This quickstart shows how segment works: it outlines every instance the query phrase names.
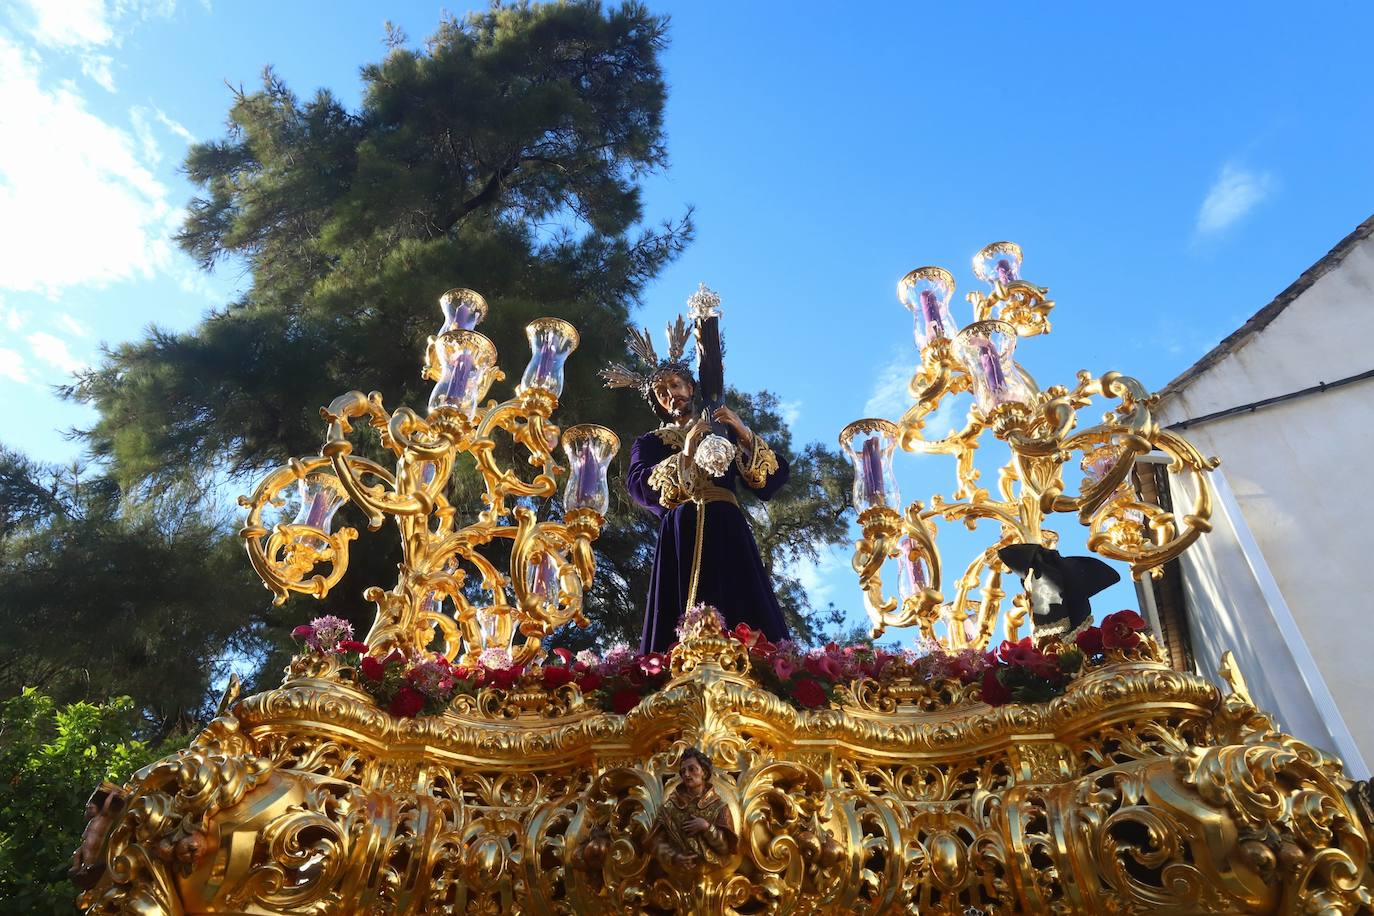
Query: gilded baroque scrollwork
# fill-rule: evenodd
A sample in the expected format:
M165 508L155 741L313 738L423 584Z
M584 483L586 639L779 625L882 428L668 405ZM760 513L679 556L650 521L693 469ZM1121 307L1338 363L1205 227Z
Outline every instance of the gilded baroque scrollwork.
M341 577L354 531L332 526L333 512L349 501L372 528L392 517L403 537L402 573L393 589L370 588L377 620L361 649L305 652L293 659L279 688L243 698L232 684L215 717L189 747L94 795L72 873L84 908L98 914L574 914L578 916L703 916L1113 914L1252 914L1344 916L1374 913L1369 785L1351 782L1338 760L1285 734L1254 704L1232 659L1225 660L1226 694L1204 678L1167 668L1151 640L1131 634L1131 650L1104 645L1045 702L983 702L988 683L924 675L907 663L839 685L803 710L758 683L747 644L726 634L716 613L690 614L665 666L672 679L621 716L586 701L577 684L521 670L557 625L583 623L582 596L596 566L591 551L606 512L606 466L618 445L609 431L584 425L561 432L570 470L560 522L528 508L556 490L554 411L576 331L556 318L528 325L533 357L511 399L479 405L498 371L494 345L472 329L488 307L475 292L454 289L442 301L446 323L427 348L425 376L437 382L427 415L383 408L380 394L346 393L321 412L329 428L323 451L272 473L249 499L243 536L252 564L275 597L325 594ZM994 290L974 301L976 323L953 339L946 305L954 279L938 267L913 271L902 283L923 320L922 363L911 384L918 403L898 423L874 419L852 424L863 529L854 560L877 627L916 625L954 650L987 645L1006 592L996 549L1017 541L1053 547L1047 514L1076 511L1096 551L1131 563L1138 575L1175 555L1207 528L1207 493L1180 519L1137 501L1122 487L1134 456L1154 447L1198 474L1214 465L1152 420L1150 396L1116 372L1040 392L1011 360L1007 339L1049 332L1047 291L1019 279L1020 248L996 242L975 263ZM445 676L491 652L509 677L445 695L431 716L393 716L367 678L385 659L418 657L436 641L443 646ZM898 445L956 455L955 499L899 504L884 462ZM945 599L935 521L995 522L995 544L976 556ZM445 486L458 459L471 460L484 485L484 509L461 527ZM972 391L982 399L960 433L927 442L923 427L941 397ZM971 456L984 429L1012 447L994 496L981 487ZM353 422L370 424L391 466L352 454ZM1073 451L1094 459L1078 496L1065 496L1062 466ZM530 478L496 464L493 435L527 450ZM1117 401L1101 425L1077 430L1074 417L1097 396ZM881 568L891 558L905 564L901 599L883 596ZM272 522L293 486L300 496L296 518ZM1014 597L1006 619L1012 632L1027 619L1026 600ZM485 548L509 540L510 565L498 569Z
M673 652L674 681L627 716L527 703L514 719L470 709L424 719L397 719L378 711L344 676L291 678L277 690L238 700L186 750L138 774L100 847L105 871L81 899L93 912L670 914L1295 913L1374 913L1369 837L1355 785L1332 758L1277 731L1239 686L1230 693L1149 659L1103 663L1047 704L987 707L974 692L955 688L928 702L871 703L856 683L840 707L800 712L758 687L721 646L729 640L708 620ZM677 767L687 747L702 747L715 767L712 785L727 805L738 839L719 860L682 875L665 868L647 846L654 820L677 784Z

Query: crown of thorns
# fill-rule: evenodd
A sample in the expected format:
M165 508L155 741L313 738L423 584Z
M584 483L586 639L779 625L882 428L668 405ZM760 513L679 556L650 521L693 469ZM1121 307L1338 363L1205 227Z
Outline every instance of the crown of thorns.
M667 358L660 360L648 329L631 329L627 339L630 352L641 366L634 368L623 363L611 363L599 373L608 388L635 388L647 399L652 399L653 384L668 374L677 374L692 380L692 371L684 356L690 336L690 327L681 315L665 329L668 343Z
M656 352L649 329L631 329L627 339L629 350L641 366L637 369L622 363L611 363L599 372L607 388L635 388L653 404L653 386L666 375L679 375L696 384L694 375L685 355L693 327L680 315L664 329L668 341L667 359L661 359ZM720 297L702 283L697 290L687 301L691 318L696 321L711 317L720 317Z

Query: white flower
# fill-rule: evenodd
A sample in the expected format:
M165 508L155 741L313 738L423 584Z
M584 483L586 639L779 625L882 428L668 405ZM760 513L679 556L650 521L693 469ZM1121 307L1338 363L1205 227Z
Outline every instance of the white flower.
M502 648L487 648L479 655L478 660L481 665L491 670L502 670L510 668L512 663L512 658L509 650Z

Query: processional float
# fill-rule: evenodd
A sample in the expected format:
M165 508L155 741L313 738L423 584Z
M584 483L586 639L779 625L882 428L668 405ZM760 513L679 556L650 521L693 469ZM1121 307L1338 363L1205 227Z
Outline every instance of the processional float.
M1134 379L1112 372L1041 390L1013 358L1017 340L1049 332L1047 290L1020 279L1021 250L998 242L973 261L989 292L969 295L975 321L959 330L949 311L955 280L942 268L919 268L902 279L898 294L914 314L921 361L910 383L914 403L898 421L865 418L846 427L840 442L853 459L859 528L854 564L875 629L918 626L930 653L800 652L724 631L710 611L689 614L679 645L640 675L664 682L624 714L606 709L583 662L547 654L544 642L560 625L585 623L583 600L596 569L592 548L608 507L607 470L619 443L606 428L553 424L576 330L550 317L527 326L533 354L510 399L480 403L500 374L494 344L475 330L488 305L468 289L444 295L445 324L427 347L424 374L435 382L427 413L384 409L380 394L347 393L321 411L328 430L322 451L270 473L249 499L242 533L252 564L279 603L293 592L322 597L341 579L356 532L331 522L338 508L351 503L372 528L395 521L404 553L395 587L367 590L378 610L371 631L358 643L314 627L279 688L243 698L233 688L191 746L100 792L75 870L89 912L286 914L367 913L689 914L1360 913L1372 910L1368 796L1332 756L1283 733L1252 703L1239 672L1227 663L1228 691L1168 666L1134 614L1079 633L1037 633L1024 595L1007 596L998 549L1020 543L1053 547L1058 535L1044 524L1056 513L1076 513L1092 550L1148 576L1208 530L1208 487L1181 519L1136 495L1129 475L1138 456L1163 453L1175 472L1204 476L1217 464L1153 419L1153 399ZM688 747L706 752L738 838L718 861L678 872L647 853L645 839ZM954 456L955 491L902 506L891 464L896 450ZM940 522L991 525L992 541L948 584L936 539ZM446 498L458 462L471 462L484 486L480 511L463 513ZM966 393L973 399L960 430L928 440L925 426L944 399ZM973 452L989 434L1010 450L992 490L980 486ZM807 666L826 693L780 695L780 655ZM354 454L354 425L366 423L392 464ZM1099 398L1112 402L1100 424L1080 427L1078 413ZM1076 493L1066 492L1064 469L1076 460L1084 473ZM527 455L526 475L498 460L515 447ZM897 594L884 593L883 570L896 571ZM989 654L999 620L1007 640Z

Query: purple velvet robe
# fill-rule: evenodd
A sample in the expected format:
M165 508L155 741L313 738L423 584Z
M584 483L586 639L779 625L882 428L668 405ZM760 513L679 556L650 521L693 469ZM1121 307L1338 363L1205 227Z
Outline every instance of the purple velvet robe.
M664 442L655 432L640 435L633 444L627 482L632 499L658 517L660 524L640 647L640 652L663 651L676 641L676 627L683 612L690 587L698 505L691 501L670 510L660 503L660 492L648 483L656 464L681 450ZM724 501L707 502L701 566L696 601L717 607L731 628L742 621L774 641L787 638L788 630L770 580L763 565L746 515L737 505ZM753 493L766 501L786 483L790 472L784 457L777 455L778 467ZM737 463L732 463L724 475L713 479L713 484L736 492L736 481L742 480Z

